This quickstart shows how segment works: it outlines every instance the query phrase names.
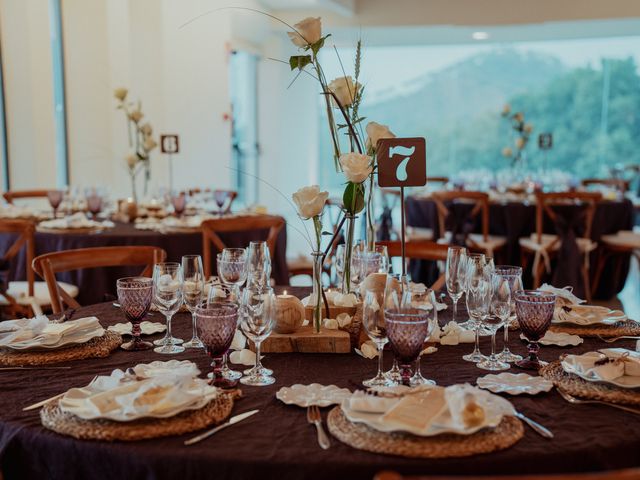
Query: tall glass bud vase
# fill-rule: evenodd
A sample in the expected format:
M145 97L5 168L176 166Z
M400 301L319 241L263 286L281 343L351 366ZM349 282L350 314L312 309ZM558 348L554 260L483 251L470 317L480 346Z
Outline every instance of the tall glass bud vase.
M323 260L323 252L316 251L312 253L313 261L312 284L313 291L311 299L312 299L314 307L313 312L313 327L315 333L320 333L323 315L323 297L322 293L323 289L322 284Z
M346 217L345 246L344 250L343 267L342 290L342 294L349 294L351 291L351 260L353 252L354 239L355 223L358 216L346 213Z

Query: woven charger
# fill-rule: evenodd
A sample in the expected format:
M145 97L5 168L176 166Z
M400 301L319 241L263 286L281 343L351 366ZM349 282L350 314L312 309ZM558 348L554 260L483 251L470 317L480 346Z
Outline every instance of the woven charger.
M36 366L90 358L100 358L107 357L110 353L121 345L122 341L121 335L107 330L103 336L94 338L85 343L64 348L47 350L21 352L4 350L0 350L0 366Z
M597 337L640 336L640 323L631 320L627 320L611 325L601 325L581 326L569 324L557 324L551 325L550 329L551 331L567 333L573 335L578 335L584 337Z
M571 394L580 398L598 400L614 403L640 406L640 391L632 389L625 389L603 383L590 382L579 377L579 376L564 371L560 361L554 361L543 367L539 372L541 376L553 382L556 387Z
M107 420L84 420L72 414L63 412L60 408L57 400L48 403L40 410L40 417L43 426L57 433L85 440L120 441L134 441L168 436L179 435L200 430L214 424L220 423L228 417L233 409L234 399L240 395L240 391L236 390L228 393L222 393L198 410L190 410L168 418L150 418L125 422L119 422Z
M464 457L506 449L513 445L524 436L524 428L521 422L514 417L505 416L496 428L484 429L470 435L443 434L432 437L422 437L406 433L395 432L391 433L380 432L364 424L350 422L345 416L340 407L336 407L329 412L327 423L331 434L344 443L358 449L377 453L416 458L439 458Z

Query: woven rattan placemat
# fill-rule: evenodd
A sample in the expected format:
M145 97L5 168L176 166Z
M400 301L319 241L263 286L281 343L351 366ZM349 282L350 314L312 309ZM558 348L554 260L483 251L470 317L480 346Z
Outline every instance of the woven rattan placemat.
M12 351L4 349L0 350L0 366L37 366L90 358L98 358L107 357L110 353L121 345L122 341L121 335L110 331L105 331L104 335L100 337L95 337L87 342L82 344L63 348L44 351L34 351L22 352Z
M464 457L506 449L514 444L524 436L524 428L521 422L513 417L505 417L497 427L484 429L470 435L443 434L432 437L422 437L400 432L388 433L380 432L363 424L350 422L345 416L340 407L336 407L329 412L327 423L331 434L343 442L357 449L378 453L417 458L435 458Z
M550 328L551 331L567 333L573 335L578 335L584 337L595 337L599 336L608 338L620 336L640 336L640 323L631 320L627 320L613 325L601 325L581 326L569 324L553 324Z

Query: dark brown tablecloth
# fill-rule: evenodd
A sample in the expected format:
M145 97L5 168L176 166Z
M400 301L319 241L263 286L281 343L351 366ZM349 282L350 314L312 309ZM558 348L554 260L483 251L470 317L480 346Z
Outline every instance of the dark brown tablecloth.
M535 218L536 206L532 203L511 202L507 203L491 203L490 208L490 234L504 236L507 240L501 259L497 259L501 264L521 265L519 239L530 235L535 232L536 225ZM618 202L610 201L602 201L597 206L593 221L591 237L596 243L602 235L613 234L621 230L632 230L634 223L634 207L630 199ZM623 289L628 274L630 255L619 255L613 257L605 266L598 289L592 294L595 299L610 299ZM440 236L435 203L429 199L409 196L406 200L407 225L433 229L435 238ZM437 278L432 262L413 262L411 268L412 280L432 284ZM543 226L546 233L556 233L552 224L548 222ZM595 270L598 250L591 256L592 274ZM474 230L479 232L481 227L479 219ZM569 212L579 207L562 207ZM525 275L524 282L530 281L530 275Z
M187 359L195 361L203 372L207 371L208 360L203 351L191 351L167 358L152 352L127 352L118 350L108 358L75 362L71 371L0 371L0 462L5 479L153 479L182 480L208 478L233 479L370 479L381 469L392 469L405 474L497 474L579 472L640 466L640 416L599 405L576 406L568 404L555 392L511 398L517 409L553 430L556 438L547 441L525 426L525 437L506 451L466 458L425 460L379 455L353 449L333 438L331 449L324 451L317 446L315 428L307 424L305 410L285 405L275 398L277 389L297 383L306 384L316 382L354 389L356 383L375 374L376 362L351 354L267 354L263 363L275 372L276 384L268 387L242 387L243 395L234 408L234 413L260 408L260 413L194 446L186 447L182 444L190 435L130 443L82 441L56 434L41 427L37 411L23 412L23 407L76 386L85 385L96 375L154 360ZM487 373L462 360L461 356L471 350L471 344L458 346L439 346L439 351L423 359L423 373L443 385L465 382L474 383L477 377ZM98 315L104 325L124 321L123 314L108 303L79 310L76 315ZM583 345L571 348L542 347L541 358L552 361L565 351L580 353L606 345L587 339ZM174 319L174 333L186 339L190 332L190 318L182 313ZM510 347L520 353L526 350L513 334ZM448 321L450 313L441 314L440 323ZM482 350L487 352L489 339L483 339ZM617 346L631 347L633 342L621 342ZM159 321L163 318L155 313L151 320ZM328 409L322 409L325 420Z
M202 254L202 236L200 232L186 233L161 233L153 231L137 229L131 224L117 222L115 228L98 233L84 234L60 234L35 232L35 255L56 251L92 247L134 245L147 245L161 247L167 252L167 261L180 262L183 255L194 254ZM87 305L105 301L105 294L115 295L116 280L122 277L140 274L140 267L114 267L112 268L86 269L59 274L58 279L78 286L80 290L78 300L80 304ZM276 244L276 252L273 264L272 276L277 284L284 285L289 283L286 255L287 238L286 229L282 229ZM241 232L220 233L221 240L229 247L245 247L253 240L265 240L268 234L267 230L249 230ZM26 280L26 260L24 248L10 263L10 280ZM0 234L0 252L5 252L14 241L15 236L11 234ZM212 272L216 272L215 261L216 249L212 244Z

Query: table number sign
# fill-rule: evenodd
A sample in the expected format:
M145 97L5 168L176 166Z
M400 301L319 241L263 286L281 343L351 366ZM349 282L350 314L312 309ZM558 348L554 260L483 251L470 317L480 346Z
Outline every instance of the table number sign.
M405 187L418 187L425 186L427 182L426 155L426 140L420 136L415 138L402 138L380 139L377 145L377 164L378 186L389 188L400 188L401 212L401 239L402 261L402 274L406 275L405 248L405 239L406 223L404 202L405 196L404 191Z
M548 150L552 148L553 144L553 138L552 133L541 133L538 137L538 145L539 149L544 150Z
M160 145L161 153L168 154L169 178L169 182L170 190L173 190L173 179L172 156L174 154L179 153L179 136L176 134L164 134L160 136Z

